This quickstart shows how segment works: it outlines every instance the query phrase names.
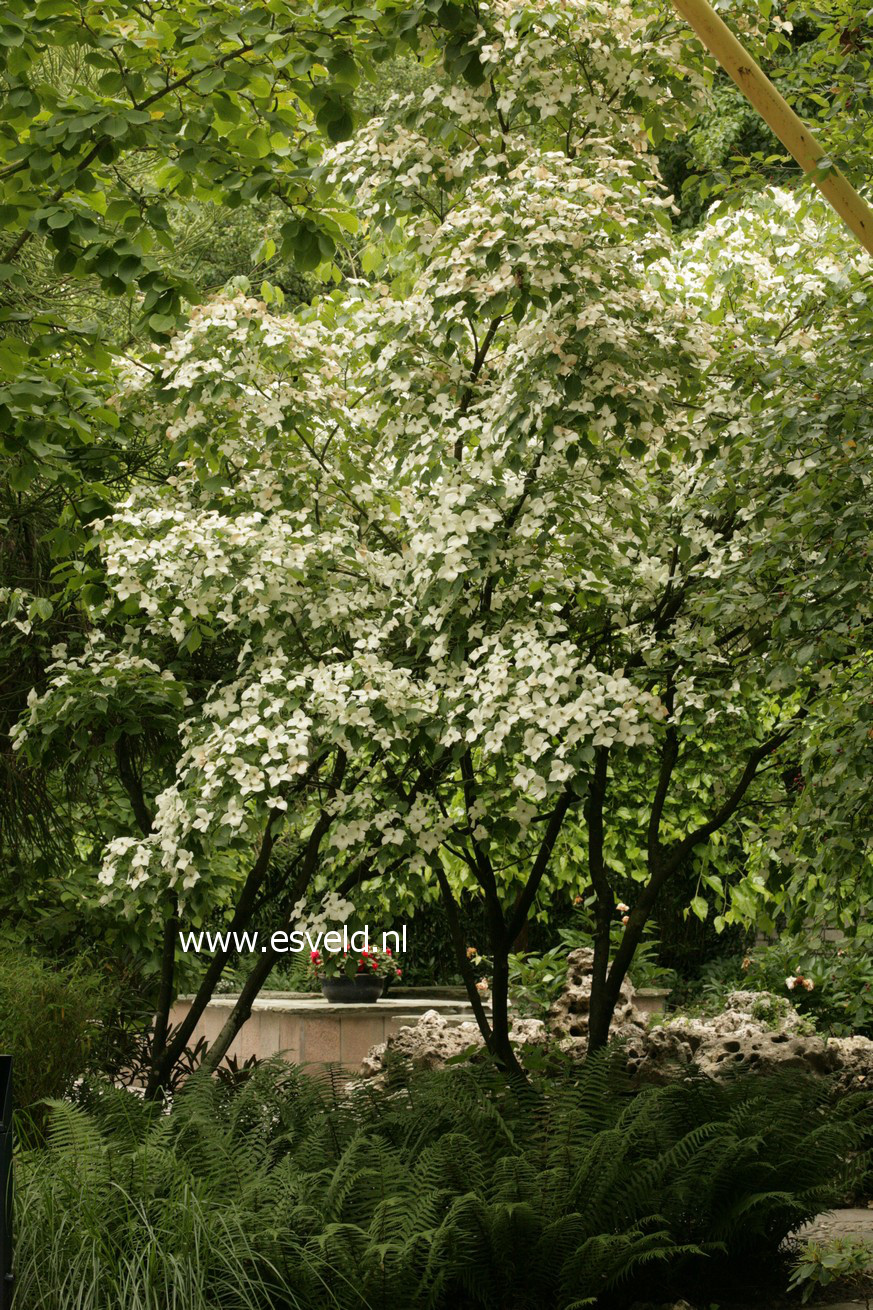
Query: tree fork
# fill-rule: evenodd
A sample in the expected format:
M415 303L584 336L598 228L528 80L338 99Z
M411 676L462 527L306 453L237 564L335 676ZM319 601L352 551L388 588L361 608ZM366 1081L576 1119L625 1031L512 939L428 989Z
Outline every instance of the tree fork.
M873 212L836 165L822 169L821 161L826 158L826 151L706 0L673 0L674 7L693 29L701 41L731 78L800 166L811 178L833 208L869 253L873 255Z
M447 919L460 970L477 1023L484 1040L490 1049L492 1041L492 1029L487 1017L466 952L466 944L457 904L454 899L446 876L438 862L434 867L446 911Z
M167 1034L170 1039L159 1053L153 1049L152 1066L146 1085L145 1096L148 1100L155 1099L166 1089L173 1066L183 1053L186 1045L209 1001L231 955L231 950L217 952L211 961L187 1014L177 1027ZM244 929L250 921L257 894L267 873L275 839L268 824L263 836L257 859L249 873L228 928L229 933Z

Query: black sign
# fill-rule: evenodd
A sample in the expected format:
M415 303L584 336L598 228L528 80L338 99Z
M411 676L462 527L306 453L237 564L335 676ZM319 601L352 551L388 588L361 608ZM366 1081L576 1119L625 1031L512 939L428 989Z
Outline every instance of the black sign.
M0 1310L11 1310L12 1300L12 1082L12 1056L0 1056Z

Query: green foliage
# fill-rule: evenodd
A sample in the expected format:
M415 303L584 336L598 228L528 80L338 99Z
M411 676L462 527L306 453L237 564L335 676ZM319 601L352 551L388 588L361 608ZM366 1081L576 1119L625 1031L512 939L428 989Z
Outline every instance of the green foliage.
M803 1304L807 1303L818 1290L836 1282L850 1286L854 1285L862 1294L869 1285L873 1263L873 1246L866 1242L845 1238L839 1238L825 1244L810 1242L796 1258L790 1281L790 1287L801 1291ZM865 1306L869 1309L870 1295L864 1295Z
M390 1303L412 1310L454 1306L568 1310L601 1296L667 1295L692 1286L711 1291L733 1259L752 1275L790 1231L835 1200L847 1178L842 1160L857 1134L858 1106L832 1104L826 1085L746 1079L724 1087L690 1083L633 1094L610 1063L596 1060L554 1076L547 1090L512 1088L490 1068L458 1067L375 1091L366 1087L335 1104L307 1076L286 1066L261 1066L235 1091L196 1076L178 1096L169 1115L114 1090L95 1097L88 1109L57 1105L46 1150L22 1152L17 1170L19 1310L163 1310L169 1302L190 1310L287 1305L355 1310Z
M522 1013L542 1018L562 990L567 974L567 956L570 951L580 948L594 948L594 928L590 902L577 909L570 924L558 930L558 944L541 953L519 953L510 958L510 987L513 998ZM672 988L677 980L676 972L658 964L660 946L653 928L649 925L635 953L629 977L636 988ZM624 929L618 917L611 930L611 956L618 949Z
M826 0L813 4L806 0L794 0L786 6L786 16L795 24L792 39L793 53L784 63L780 87L800 115L811 123L832 159L841 161L857 186L870 181L873 155L870 116L870 87L873 74L870 7L859 0Z
M101 979L83 966L55 968L33 956L0 945L0 1050L14 1058L14 1091L16 1108L25 1109L47 1097L57 1097L69 1091L73 1081L95 1065L104 1054L104 1038L100 1024L109 1007L109 993Z
M819 934L801 933L782 937L776 942L751 954L751 963L746 975L747 986L767 989L790 996L793 1004L812 1019L819 1030L830 1035L843 1036L855 1033L873 1037L873 932L869 925L859 925L856 935L837 941L822 940ZM799 985L787 992L786 980L799 975L813 983L810 991Z
M738 955L706 964L697 982L682 987L679 999L684 1004L700 1006L709 1013L722 1008L727 993L739 989L765 992L783 998L811 1021L820 1033L831 1036L865 1035L873 1038L873 956L870 951L873 932L868 924L858 924L855 934L836 941L825 939L820 932L810 931L784 935L774 942L752 949L744 956ZM810 988L797 981L792 988L788 983L799 978L805 979Z
M427 901L423 897L406 918L411 953L404 975L405 982L411 986L446 985L460 985L462 981L456 954L442 904L438 901ZM463 925L466 945L476 946L487 941L487 920L482 898L474 895L465 894L459 898L459 916ZM531 931L536 932L540 925L532 924Z
M567 975L567 948L562 943L541 953L518 953L510 956L510 996L521 1014L543 1018L560 993Z
M839 163L856 187L870 182L873 141L870 125L870 87L873 76L870 8L859 0L825 0L821 3L797 0L776 7L771 0L755 0L749 11L757 14L756 30L745 34L742 15L734 8L728 20L794 110L810 126L826 150L826 159ZM682 204L681 226L697 225L714 198L727 196L735 201L766 185L803 185L801 170L733 82L720 68L715 74L712 103L683 136L660 147L659 156L666 182Z
M719 192L726 188L737 156L746 157L757 151L762 158L781 148L761 118L725 73L719 79L710 110L701 116L690 131L676 140L666 143L658 153L666 185L676 197L681 209L679 227L695 227L704 219L707 209ZM776 168L772 164L767 174L771 181L784 181L785 167L780 156Z
M342 222L310 175L323 145L352 135L354 93L361 76L390 55L401 39L415 46L428 17L394 0L377 0L367 9L347 3L205 3L152 11L117 0L111 5L73 0L11 0L0 23L0 216L7 237L0 248L0 318L8 332L0 343L0 433L14 489L25 491L38 476L62 482L87 499L82 487L112 475L126 440L110 404L113 346L136 332L161 340L177 326L186 302L199 298L190 258L180 257L173 205L190 201L213 214L276 202L285 216L277 237L282 258L307 272L330 262L344 242ZM124 305L123 313L100 311L112 299Z

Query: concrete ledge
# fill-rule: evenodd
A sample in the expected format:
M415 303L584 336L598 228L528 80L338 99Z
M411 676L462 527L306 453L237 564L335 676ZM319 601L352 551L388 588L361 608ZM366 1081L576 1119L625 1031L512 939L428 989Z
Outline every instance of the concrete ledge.
M411 998L392 994L372 1004L332 1004L316 993L263 993L253 1004L252 1013L227 1052L241 1062L253 1056L261 1060L278 1055L292 1063L312 1067L314 1073L336 1065L355 1070L371 1047L383 1042L397 1029L414 1024L428 1010L438 1010L449 1023L476 1022L471 1007L465 1001L437 996ZM233 994L215 995L202 1015L188 1043L193 1046L203 1037L209 1044L215 1041L238 998ZM180 996L171 1012L170 1024L177 1025L189 1011L192 996Z

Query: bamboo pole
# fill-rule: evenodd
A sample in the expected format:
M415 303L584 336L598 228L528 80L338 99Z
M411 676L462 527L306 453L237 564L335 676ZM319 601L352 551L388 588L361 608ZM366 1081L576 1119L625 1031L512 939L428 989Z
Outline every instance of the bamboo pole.
M704 45L729 75L805 172L809 174L824 196L869 253L873 256L873 212L836 165L821 170L818 165L827 153L706 0L673 0L674 7L693 29Z

